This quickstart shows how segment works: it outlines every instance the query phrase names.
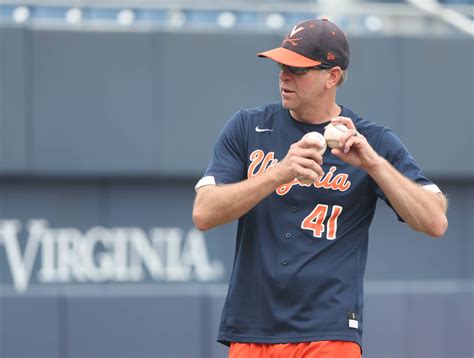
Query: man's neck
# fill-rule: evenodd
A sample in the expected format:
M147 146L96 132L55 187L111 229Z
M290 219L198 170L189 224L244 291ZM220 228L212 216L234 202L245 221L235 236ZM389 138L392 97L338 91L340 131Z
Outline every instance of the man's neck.
M290 110L291 116L296 120L304 123L317 124L323 123L328 121L333 118L339 116L342 110L334 101L330 106L316 106L312 108L307 110L297 111Z

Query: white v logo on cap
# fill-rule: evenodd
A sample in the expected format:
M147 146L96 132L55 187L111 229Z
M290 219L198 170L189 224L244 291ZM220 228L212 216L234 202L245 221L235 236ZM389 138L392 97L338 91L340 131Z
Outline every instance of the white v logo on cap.
M290 38L297 34L299 32L305 29L302 27L300 27L294 26L290 34Z

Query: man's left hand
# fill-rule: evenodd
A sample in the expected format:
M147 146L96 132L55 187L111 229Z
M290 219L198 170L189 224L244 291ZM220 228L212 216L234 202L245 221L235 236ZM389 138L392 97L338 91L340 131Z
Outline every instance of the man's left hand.
M356 130L355 126L351 119L347 117L343 117L339 116L334 118L331 120L332 124L343 124L349 129L339 139L339 149L332 149L331 153L347 163L361 168L368 172L379 164L383 160L375 151L368 142L366 138Z

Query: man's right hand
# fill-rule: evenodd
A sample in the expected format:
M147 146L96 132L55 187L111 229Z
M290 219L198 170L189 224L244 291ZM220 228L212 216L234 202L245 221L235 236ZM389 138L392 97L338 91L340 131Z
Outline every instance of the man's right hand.
M320 144L304 138L291 145L286 156L274 167L273 173L278 179L283 184L293 181L296 177L303 178L307 178L313 181L317 181L324 173L321 167L323 163L322 155L317 152L324 147Z

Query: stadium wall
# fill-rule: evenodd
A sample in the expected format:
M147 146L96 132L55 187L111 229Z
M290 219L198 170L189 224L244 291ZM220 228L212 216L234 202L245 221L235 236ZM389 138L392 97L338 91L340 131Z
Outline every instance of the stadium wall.
M192 227L191 212L195 184L207 165L216 136L229 116L236 110L278 100L277 66L254 56L257 52L278 45L281 35L249 32L119 31L57 31L49 29L1 26L0 37L0 357L125 357L204 358L225 356L226 349L214 341L232 265L235 223L201 233ZM379 205L372 229L366 278L365 357L473 357L474 200L473 123L474 44L469 38L354 37L350 37L352 54L349 79L340 90L339 102L353 108L366 118L393 127L426 172L450 198L449 228L444 238L435 240L408 230L384 204Z

